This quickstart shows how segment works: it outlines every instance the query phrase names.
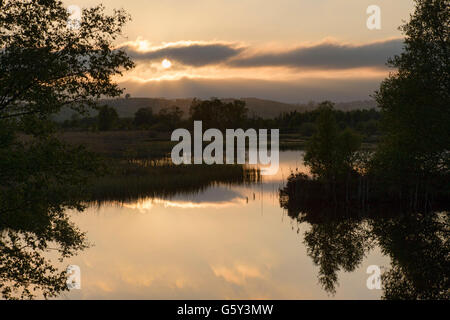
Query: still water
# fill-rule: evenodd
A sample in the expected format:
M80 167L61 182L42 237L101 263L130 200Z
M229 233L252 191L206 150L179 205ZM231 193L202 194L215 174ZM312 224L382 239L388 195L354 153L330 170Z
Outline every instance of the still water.
M280 206L278 191L292 171L308 172L302 163L302 151L286 151L280 153L280 168L276 176L263 176L262 183L230 186L219 184L197 193L176 195L170 198L149 198L127 203L111 202L97 206L92 206L83 212L70 212L71 219L87 236L92 246L64 263L80 266L81 273L81 290L74 290L61 294L60 299L380 299L382 290L369 290L366 285L368 265L389 267L390 259L382 254L378 246L366 250L351 272L336 270L337 279L335 294L328 292L319 281L320 267L313 262L304 239L311 226L308 222L299 223L290 217Z

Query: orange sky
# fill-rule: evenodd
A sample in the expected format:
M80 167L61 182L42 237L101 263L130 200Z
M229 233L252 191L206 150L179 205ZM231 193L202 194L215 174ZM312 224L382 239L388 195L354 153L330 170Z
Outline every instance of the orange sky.
M413 10L413 2L409 0L246 0L173 0L157 1L127 0L66 0L64 4L84 7L102 3L109 9L122 7L129 12L133 19L125 29L125 36L116 45L126 49L136 62L137 67L118 80L132 96L185 97L256 97L289 102L330 99L344 101L368 98L389 71L384 65L386 58L401 51L401 34L397 29ZM370 30L366 27L367 7L374 4L381 8L381 30Z

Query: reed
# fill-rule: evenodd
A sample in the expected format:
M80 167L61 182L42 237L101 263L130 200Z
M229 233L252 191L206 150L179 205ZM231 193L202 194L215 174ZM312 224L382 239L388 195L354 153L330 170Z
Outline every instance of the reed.
M149 197L153 198L158 197L168 197L182 193L196 193L201 191L208 187L219 184L232 185L255 183L261 181L260 170L241 165L174 165L167 159L152 160L110 161L110 173L103 177L99 178L92 182L91 187L91 196L90 201L100 202L107 201L119 201L126 202Z

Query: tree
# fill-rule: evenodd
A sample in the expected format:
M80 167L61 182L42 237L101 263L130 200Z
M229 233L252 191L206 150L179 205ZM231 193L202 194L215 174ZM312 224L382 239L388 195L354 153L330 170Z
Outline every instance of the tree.
M336 146L338 142L338 127L332 111L333 105L331 102L325 101L319 105L319 116L316 122L317 131L311 138L306 149L306 154L304 158L305 164L310 166L313 174L324 179L329 181L334 180L336 153Z
M81 201L94 174L100 174L102 167L97 158L80 147L67 146L53 136L54 128L50 117L65 105L79 112L86 112L96 105L98 98L106 96L118 96L122 91L112 79L134 65L124 51L115 49L113 43L121 33L122 28L129 18L123 10L117 10L111 15L105 15L103 5L84 10L79 28L67 28L68 13L61 0L16 0L0 2L0 176L2 183L0 190L0 287L2 296L6 298L32 298L36 289L46 297L56 296L61 290L66 290L64 273L52 265L46 254L50 247L60 253L61 259L74 254L88 245L85 235L70 222L65 209L83 210L84 206ZM17 139L18 133L27 133L29 139Z
M37 120L45 119L50 115L59 111L63 106L67 105L79 111L86 111L88 107L95 106L95 100L103 96L118 96L123 92L112 80L113 76L121 75L123 71L132 68L133 64L124 51L113 49L113 42L121 32L123 25L130 19L123 10L115 10L112 16L105 15L102 5L83 10L82 19L79 29L67 28L68 13L62 2L54 0L43 0L33 1L19 0L17 1L8 1L1 7L0 16L0 119L15 118L19 120L26 115Z
M116 125L119 119L119 117L117 111L112 107L110 107L106 105L104 105L99 109L98 120L98 129L101 131L105 131L113 129Z
M422 193L425 200L432 190L434 178L449 174L450 155L449 151L450 141L450 79L449 75L450 43L449 35L450 13L450 4L448 0L416 0L415 12L411 16L410 21L400 28L405 33L405 41L403 53L389 60L389 65L397 70L381 83L380 89L376 93L375 97L382 111L382 127L384 137L375 157L374 167L378 176L384 176L386 184L397 187L399 194L414 193L413 202L417 202L418 193Z
M361 137L348 128L342 131L340 131L333 113L333 103L326 101L320 104L318 109L319 115L316 122L317 132L312 136L307 145L304 159L304 163L310 167L312 174L327 184L336 202L336 189L337 183L345 179L347 187L349 182L350 174L354 169L355 155L361 144ZM348 198L348 190L346 193Z
M162 108L158 113L158 120L162 125L164 127L170 130L177 129L180 125L183 114L183 111L177 106L173 106L166 108Z
M204 128L217 128L223 130L230 128L240 128L244 127L247 121L248 111L245 104L245 101L235 100L232 102L227 103L215 98L215 99L200 101L202 100L193 100L190 109L190 115L192 120L202 120Z
M316 127L314 123L308 122L302 123L299 129L299 133L300 131L301 135L309 137L313 135L316 131Z
M148 107L146 108L141 108L137 110L134 116L134 125L138 127L148 127L155 123L155 117L154 117L152 108Z

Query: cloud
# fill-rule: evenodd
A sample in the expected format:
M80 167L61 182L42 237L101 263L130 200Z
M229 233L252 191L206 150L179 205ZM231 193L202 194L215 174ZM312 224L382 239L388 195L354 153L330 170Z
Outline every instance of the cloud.
M158 62L167 59L178 62L178 67L156 73L142 70L122 80L121 84L134 96L178 98L193 97L205 98L216 97L255 97L286 102L306 102L310 100L320 101L327 99L338 101L365 100L379 88L380 81L389 74L385 65L388 58L400 53L404 44L400 38L356 45L328 41L313 45L275 51L271 49L262 49L233 43L191 42L183 41L155 47L144 41L127 43L122 47L127 49L140 66L152 65L151 61Z
M141 51L136 49L136 47L129 45L122 47L134 60L146 60L150 61L155 60L166 59L173 60L185 65L199 67L208 65L221 63L241 53L243 49L232 44L218 43L186 43L177 43L167 46L158 48L148 51Z
M333 42L324 42L313 46L305 47L300 47L290 50L279 52L261 52L254 54L235 58L228 62L229 65L235 67L259 67L280 66L297 68L318 69L344 69L364 67L370 67L383 68L388 58L400 53L403 46L403 40L398 39L376 42L360 45L341 44Z
M255 51L249 50L250 48L228 43L186 42L182 41L160 47L141 49L133 43L128 43L121 47L136 61L153 61L167 59L187 66L200 67L210 65L226 64L228 67L237 68L280 67L329 70L348 69L365 67L376 68L385 68L387 59L402 52L403 39L391 39L359 45L347 44L329 41L310 46L304 46L278 52L265 50Z

